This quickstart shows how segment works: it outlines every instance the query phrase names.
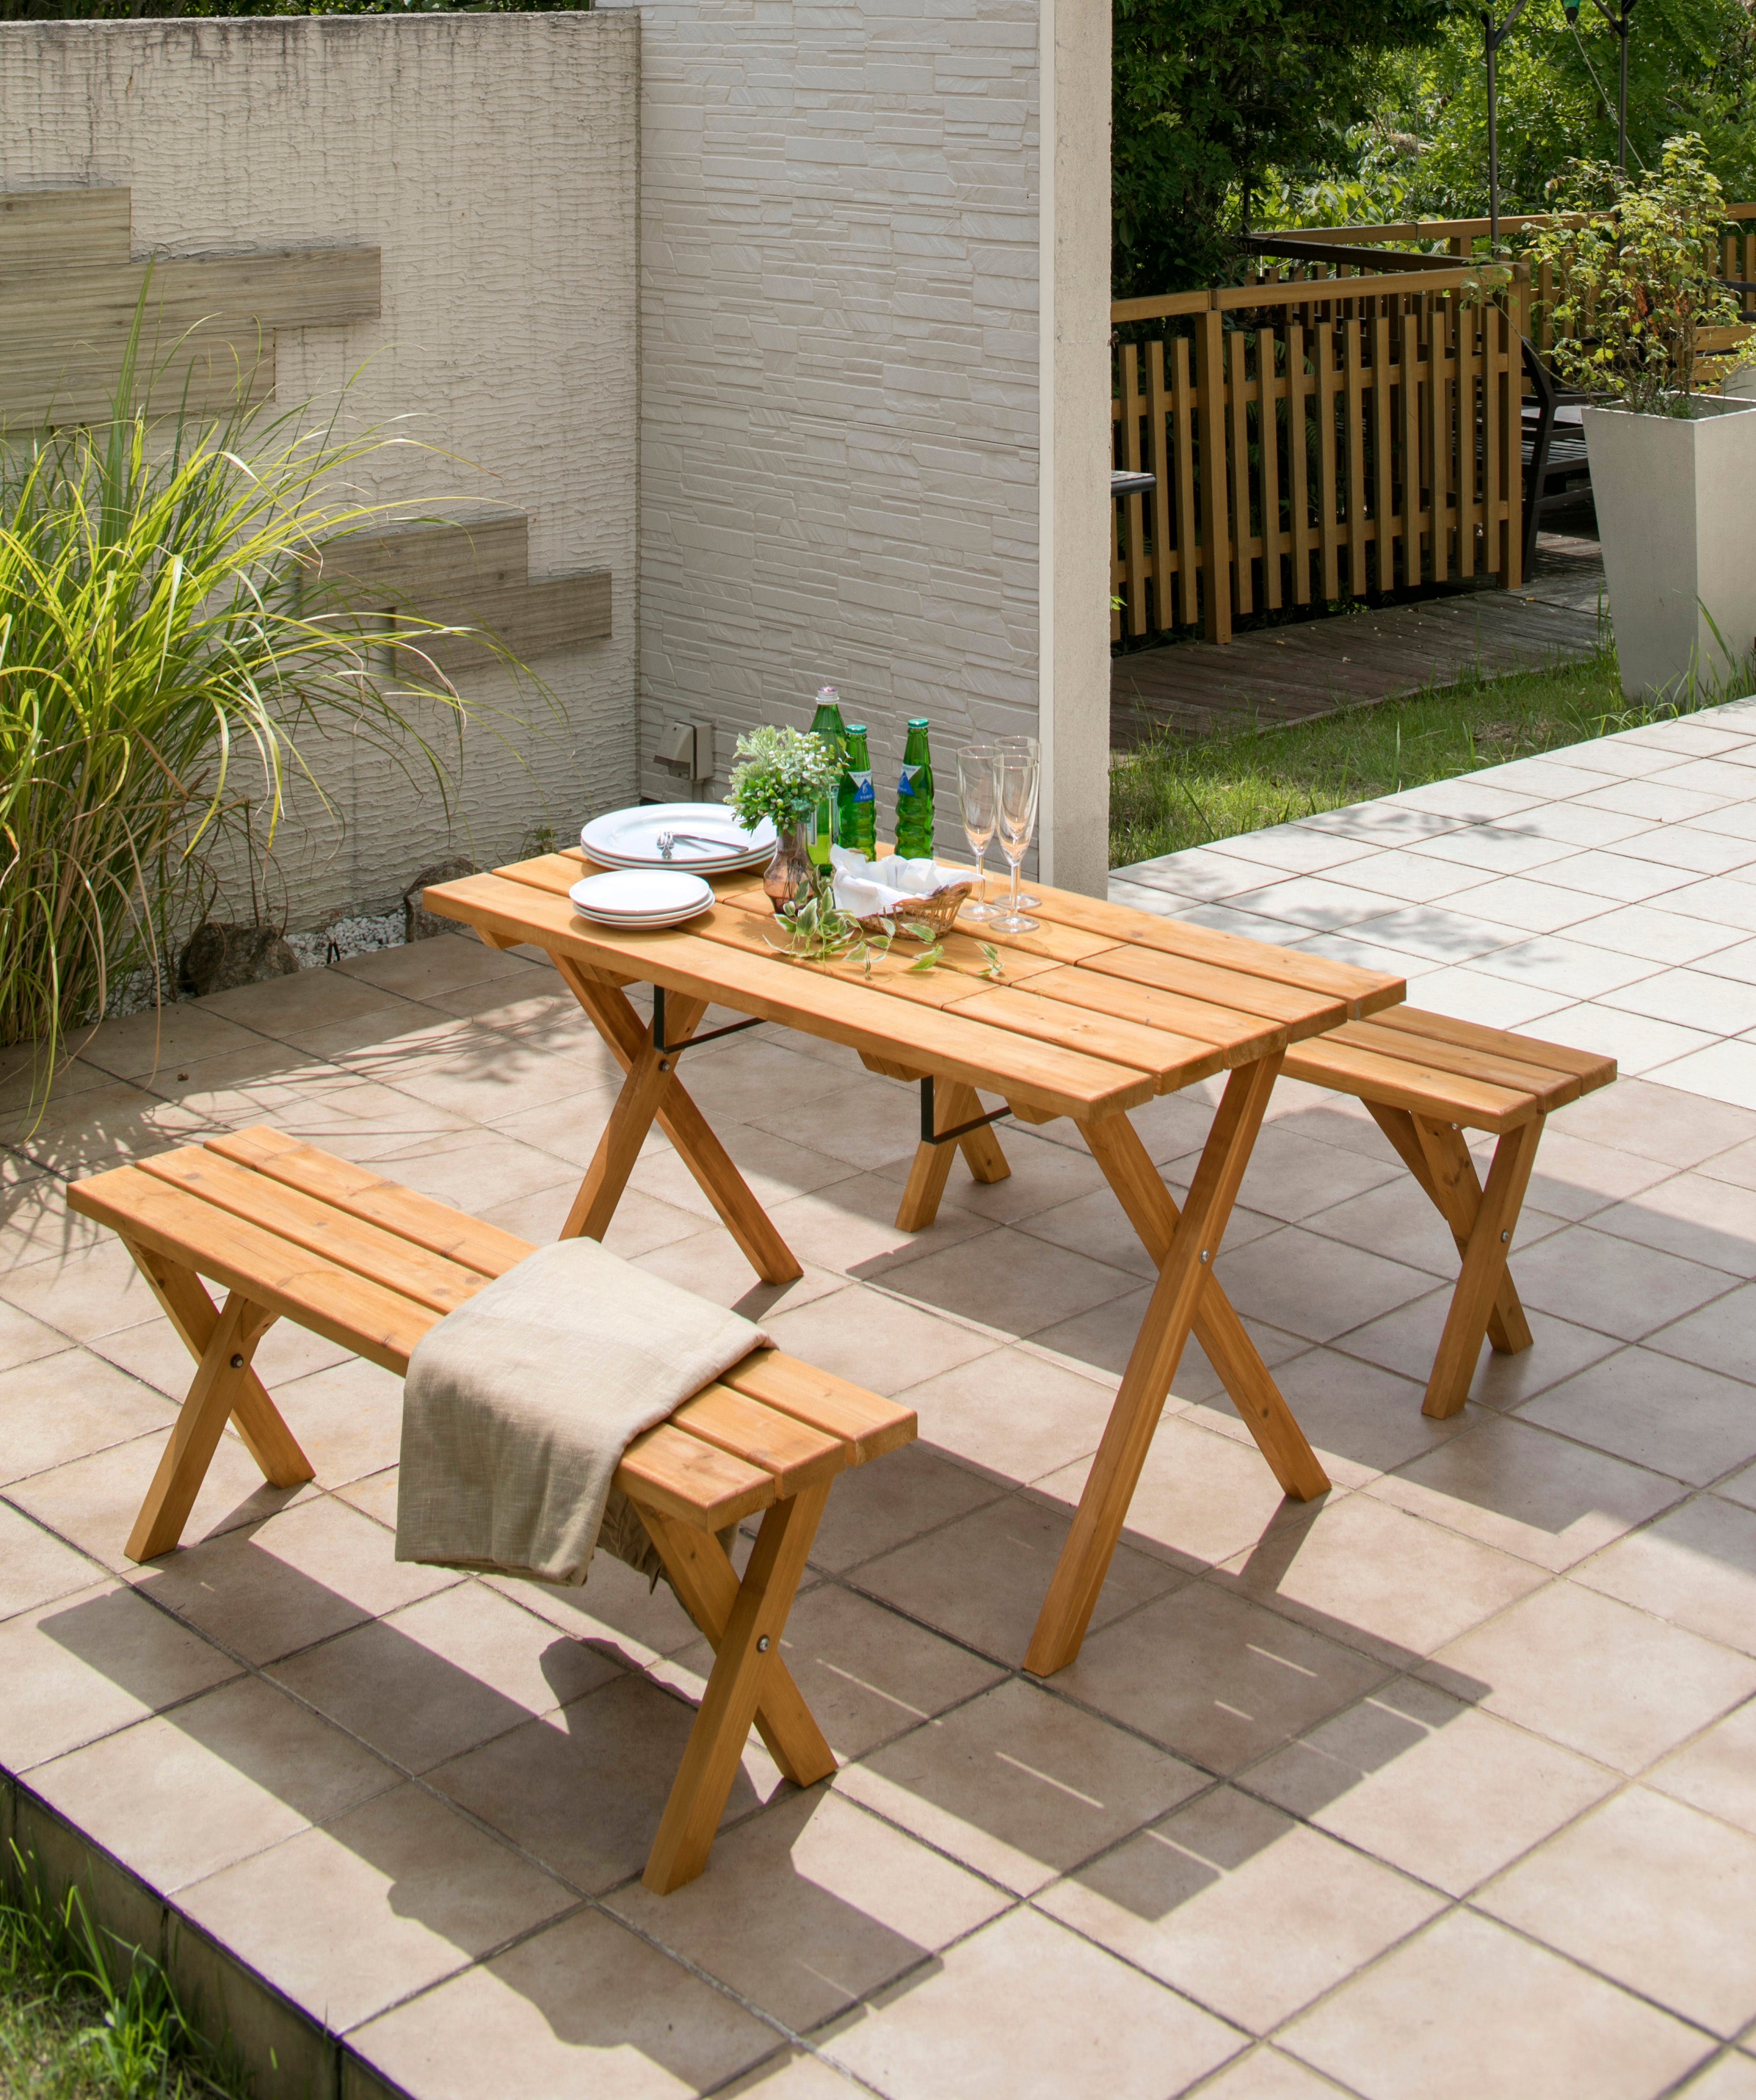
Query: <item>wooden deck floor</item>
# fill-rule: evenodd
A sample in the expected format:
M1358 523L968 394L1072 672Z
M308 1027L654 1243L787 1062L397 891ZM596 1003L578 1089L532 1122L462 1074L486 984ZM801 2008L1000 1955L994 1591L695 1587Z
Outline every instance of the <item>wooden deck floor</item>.
M1224 647L1191 641L1112 658L1112 748L1126 750L1155 728L1193 735L1299 721L1484 673L1530 668L1588 656L1597 642L1603 567L1596 539L1545 533L1533 578L1516 593L1489 589L1381 611L1366 611L1241 635Z

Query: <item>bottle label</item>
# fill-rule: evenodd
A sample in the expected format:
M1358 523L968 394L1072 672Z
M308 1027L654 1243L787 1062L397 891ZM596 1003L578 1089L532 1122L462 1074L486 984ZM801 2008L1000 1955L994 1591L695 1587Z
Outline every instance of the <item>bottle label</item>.
M911 796L916 792L914 783L916 776L922 769L918 765L911 765L905 763L902 767L898 791L899 796Z
M845 777L852 783L855 802L871 802L876 800L872 773L869 771L857 771L850 770Z

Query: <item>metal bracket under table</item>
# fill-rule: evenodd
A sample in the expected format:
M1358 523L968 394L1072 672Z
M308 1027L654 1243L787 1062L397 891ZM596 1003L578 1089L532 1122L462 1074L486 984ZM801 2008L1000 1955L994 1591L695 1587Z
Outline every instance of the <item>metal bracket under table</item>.
M977 1130L1011 1116L1013 1112L1008 1106L969 1120L942 1133L935 1129L936 1109L933 1078L930 1074L920 1079L920 1141L929 1145L942 1145L957 1141Z
M678 1055L686 1050L765 1024L761 1016L711 1030L706 1034L689 1036L682 1042L673 1045L665 1040L665 994L664 987L654 985L651 1036L654 1049L661 1055Z

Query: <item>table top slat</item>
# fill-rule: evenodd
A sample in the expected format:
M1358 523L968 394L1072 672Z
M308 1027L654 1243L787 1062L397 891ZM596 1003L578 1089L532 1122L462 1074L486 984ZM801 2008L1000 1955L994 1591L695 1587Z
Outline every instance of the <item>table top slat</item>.
M1334 1040L1403 1061L1431 1071L1484 1081L1493 1086L1531 1093L1547 1111L1578 1098L1582 1085L1577 1074L1551 1070L1505 1055L1492 1055L1471 1045L1388 1028L1370 1022L1351 1023L1335 1034ZM1320 1055L1321 1043L1311 1046Z
M1133 1066L1152 1074L1158 1092L1174 1091L1226 1069L1224 1055L1211 1043L1038 995L1031 989L1016 990L996 985L970 990L951 1011Z
M1541 1104L1527 1091L1507 1089L1459 1075L1430 1075L1423 1081L1420 1065L1352 1045L1330 1035L1311 1046L1309 1068L1304 1066L1300 1047L1290 1051L1284 1069L1289 1077L1304 1078L1308 1070L1314 1083L1342 1092L1356 1092L1375 1103L1432 1116L1440 1107L1449 1118L1499 1135L1539 1114Z
M1032 885L1041 899L1041 915L1093 933L1180 957L1340 999L1348 1008L1343 1017L1357 1019L1401 1001L1405 995L1405 979L1318 956L1068 892Z
M1467 1045L1492 1054L1511 1055L1526 1064L1579 1078L1590 1092L1614 1078L1616 1061L1601 1054L1571 1048L1520 1032L1511 1033L1411 1007L1398 1007L1374 1017L1379 1026L1404 1030L1413 1035ZM1424 1048L1403 1054L1424 1055Z
M1030 978L1027 986L1030 991L1148 1027L1166 1030L1223 1050L1227 1068L1286 1049L1288 1040L1286 1027L1255 1015L1132 982L1110 973L1068 966Z
M1185 995L1282 1026L1291 1041L1332 1029L1348 1019L1348 1003L1336 995L1202 962L1144 946L1127 945L1108 949L1076 966L1096 975L1118 977L1165 991Z

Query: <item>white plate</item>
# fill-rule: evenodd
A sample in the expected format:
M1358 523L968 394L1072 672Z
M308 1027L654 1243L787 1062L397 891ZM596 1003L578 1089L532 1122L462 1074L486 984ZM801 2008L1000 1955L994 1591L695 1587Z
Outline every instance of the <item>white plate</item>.
M765 819L752 832L739 827L730 811L715 803L647 805L610 813L583 826L580 836L582 849L596 862L617 868L646 867L721 871L771 856L777 840L772 824ZM662 861L657 840L663 832L693 834L690 842L677 839L670 862ZM723 849L717 851L693 842L694 838L723 840Z
M668 869L618 870L589 877L571 886L569 895L576 908L586 916L631 927L675 923L700 913L714 902L711 886L700 876Z

